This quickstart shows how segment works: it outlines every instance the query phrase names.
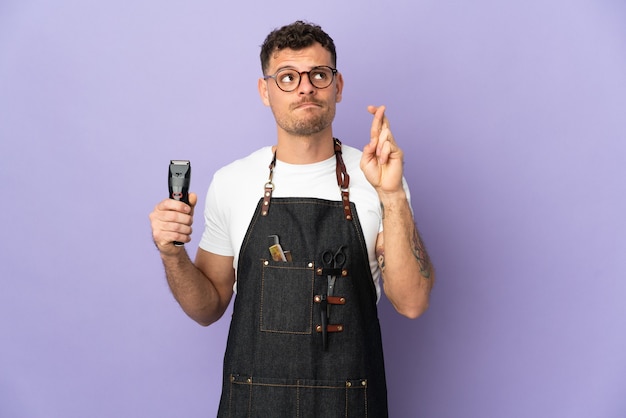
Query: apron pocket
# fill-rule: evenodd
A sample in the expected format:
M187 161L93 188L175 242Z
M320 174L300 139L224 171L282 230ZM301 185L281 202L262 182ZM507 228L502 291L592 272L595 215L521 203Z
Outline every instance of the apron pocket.
M229 410L228 417L257 417L262 418L273 417L323 418L367 417L367 380L363 379L336 381L324 381L301 379L282 379L251 377L231 374L230 379Z
M313 326L313 311L314 283L315 279L313 262L292 263L276 262L272 260L262 260L262 276L260 312L260 331L270 332L300 334L311 334Z

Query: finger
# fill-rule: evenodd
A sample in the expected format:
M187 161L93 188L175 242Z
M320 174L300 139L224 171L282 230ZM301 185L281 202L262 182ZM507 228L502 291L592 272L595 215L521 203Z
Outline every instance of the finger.
M191 208L190 215L194 216L193 215L195 207L198 201L198 198L196 193L190 192L189 195L189 204Z
M370 134L372 140L377 139L382 129L386 119L384 114L385 112L385 106L376 107L374 106L368 106L368 111L374 115L372 122Z
M189 213L191 209L189 205L181 201L169 198L162 201L156 206L155 210L162 211L174 211L184 213Z
M374 156L378 157L379 148L378 150L379 144L380 136L382 128L384 113L384 106L377 107L373 106L368 106L368 111L374 115L371 125L370 132L370 140L369 147L368 151L372 154L372 159Z
M192 226L192 219L190 216L171 211L162 216L164 217L156 218L151 217L152 231L153 239L158 248L162 248L174 242L188 242L191 240ZM168 219L173 216L176 218L172 220Z
M155 211L153 218L156 221L163 223L171 223L187 225L191 225L193 222L193 217L189 214L177 211Z
M381 115L381 131L385 129L391 130L390 129L390 127L389 120L386 114L386 106L382 106L378 109L380 110L382 107L382 111L380 111Z
M383 165L387 163L392 152L392 144L390 140L386 139L379 143L379 148L377 153L378 157L378 161L380 165Z
M158 204L149 216L151 222L154 230L177 231L178 225L189 226L193 224L193 215L183 210L191 208L184 203L172 200L172 202L164 201ZM169 209L170 206L174 206L176 209ZM177 209L183 209L182 211Z
M192 226L189 224L180 223L176 222L158 222L153 225L154 229L154 235L159 236L160 240L163 240L168 242L175 241L176 236L183 235L189 236L192 232Z
M385 127L380 133L376 147L376 155L379 164L385 164L391 151L391 131Z
M189 202L190 206L195 207L195 206L197 203L197 194L192 192L190 192L189 195Z

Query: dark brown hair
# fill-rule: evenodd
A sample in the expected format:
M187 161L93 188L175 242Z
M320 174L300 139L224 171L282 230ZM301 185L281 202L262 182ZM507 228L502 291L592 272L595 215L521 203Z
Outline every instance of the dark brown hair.
M268 68L270 59L274 53L284 49L300 50L308 47L312 45L316 42L330 52L331 56L332 65L336 67L336 51L333 39L317 25L301 21L297 21L290 24L274 30L267 36L262 46L260 55L262 70L264 74Z

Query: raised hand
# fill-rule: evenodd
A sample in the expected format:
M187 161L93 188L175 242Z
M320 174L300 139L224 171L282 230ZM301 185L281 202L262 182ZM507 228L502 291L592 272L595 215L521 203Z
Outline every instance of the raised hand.
M393 193L402 190L403 162L403 152L398 146L392 134L387 116L385 114L386 106L368 106L368 111L374 115L370 132L370 141L364 148L360 166L367 179L379 193Z

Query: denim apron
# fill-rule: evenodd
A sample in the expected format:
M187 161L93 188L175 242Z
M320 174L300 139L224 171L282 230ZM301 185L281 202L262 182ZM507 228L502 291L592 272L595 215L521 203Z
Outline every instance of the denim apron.
M376 293L370 269L367 250L354 203L349 202L348 188L349 178L341 157L341 143L335 139L339 191L343 199L336 201L313 198L271 198L273 187L271 180L275 159L270 166L270 178L243 240L238 264L237 291L224 362L223 387L218 417L256 417L260 418L293 417L331 418L336 417L387 417L387 397L381 337L376 305ZM279 238L283 251L289 251L288 257L275 261L268 250Z

